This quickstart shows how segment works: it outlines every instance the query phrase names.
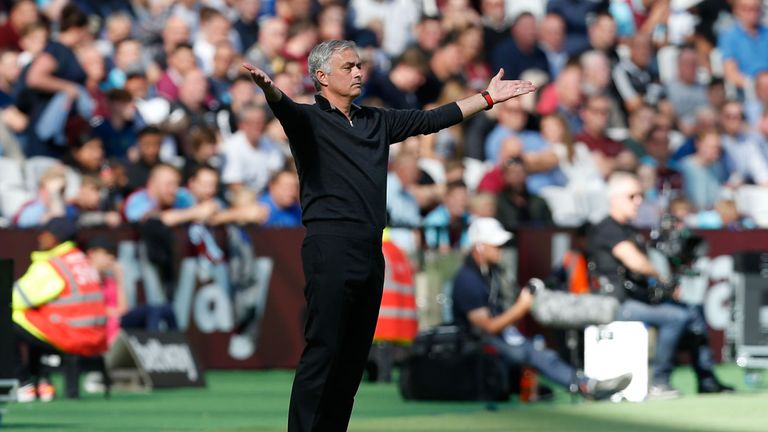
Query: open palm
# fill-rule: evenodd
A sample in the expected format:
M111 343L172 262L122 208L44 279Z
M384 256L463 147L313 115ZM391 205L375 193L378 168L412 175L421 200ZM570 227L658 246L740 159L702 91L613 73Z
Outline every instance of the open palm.
M536 87L532 82L521 80L503 80L504 71L502 67L495 76L491 80L487 88L489 94L495 103L503 102L509 99L527 94L536 91Z

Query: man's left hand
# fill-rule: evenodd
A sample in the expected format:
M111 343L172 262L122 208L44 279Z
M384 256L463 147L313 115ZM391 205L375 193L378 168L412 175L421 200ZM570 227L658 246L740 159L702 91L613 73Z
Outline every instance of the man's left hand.
M512 98L524 95L536 91L536 87L531 81L515 80L503 80L504 71L502 67L497 74L492 78L488 86L487 90L494 103L500 103Z

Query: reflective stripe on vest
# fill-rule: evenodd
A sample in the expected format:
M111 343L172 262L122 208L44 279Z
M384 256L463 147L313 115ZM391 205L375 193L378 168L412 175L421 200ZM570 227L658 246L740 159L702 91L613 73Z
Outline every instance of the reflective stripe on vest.
M69 320L68 323L69 326L75 328L102 326L106 324L107 316L93 316L91 317L83 317Z
M34 306L27 296L23 289L20 287L18 283L15 283L13 287L14 291L18 293L20 297L27 307L28 308L30 308L35 307Z
M88 302L98 302L104 300L104 296L102 292L96 292L92 293L73 295L55 300L49 303L56 305L65 305L81 303Z
M49 262L55 265L56 268L62 275L66 280L70 288L71 295L76 297L79 293L79 289L78 285L74 276L65 262L59 257L52 257Z
M389 307L381 307L380 310L379 316L385 318L408 319L418 319L416 310L410 310L401 308Z
M414 289L412 285L404 284L388 280L387 279L384 289L390 291L395 292L401 294L405 294L414 295Z

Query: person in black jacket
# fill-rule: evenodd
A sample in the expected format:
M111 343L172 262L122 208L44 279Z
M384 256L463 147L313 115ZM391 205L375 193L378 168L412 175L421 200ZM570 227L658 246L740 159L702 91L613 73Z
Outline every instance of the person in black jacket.
M354 397L362 377L377 320L384 278L384 261L381 249L381 241L386 215L386 185L389 145L415 135L434 133L499 102L534 91L535 87L531 82L502 80L503 70L491 80L486 91L429 111L411 110L394 110L359 106L352 103L361 93L362 81L361 60L352 41L330 40L315 46L309 56L309 73L318 91L313 105L295 103L279 89L263 71L249 64L244 64L255 82L264 92L270 107L287 134L300 178L302 221L308 230L302 248L308 310L305 331L306 346L295 375L289 411L288 431L345 431L352 411Z

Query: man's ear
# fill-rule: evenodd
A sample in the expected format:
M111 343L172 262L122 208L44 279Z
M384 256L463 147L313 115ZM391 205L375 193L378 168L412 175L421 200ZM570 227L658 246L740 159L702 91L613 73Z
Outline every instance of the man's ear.
M327 86L328 84L328 79L327 75L324 71L320 70L315 71L315 76L317 80L321 85L322 86Z

